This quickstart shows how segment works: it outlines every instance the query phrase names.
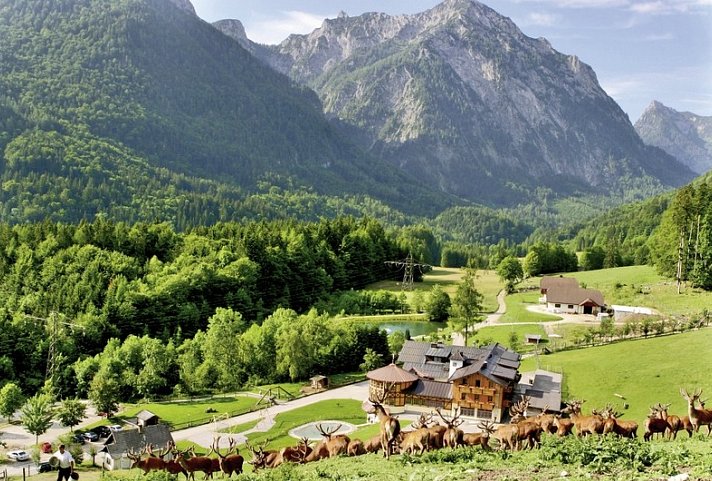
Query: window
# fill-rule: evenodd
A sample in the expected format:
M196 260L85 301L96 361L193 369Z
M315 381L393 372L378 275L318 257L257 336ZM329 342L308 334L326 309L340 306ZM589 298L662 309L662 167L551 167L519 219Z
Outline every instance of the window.
M487 397L488 403L492 403L493 401L493 397L491 396L489 396Z
M492 417L492 411L480 409L478 409L477 412L477 417L483 419L491 419Z
M479 394L475 394L474 396L474 400L475 402L479 402L480 398Z
M461 394L460 400L462 401L466 400L466 394L467 393L463 392Z
M478 378L475 382L475 387L479 387L481 386L481 382Z
M463 408L461 407L460 409L461 415L465 416L469 416L474 417L475 415L475 409L469 408Z
M556 308L560 308L561 306L561 304L557 303L555 305Z
M568 307L569 309L573 309L575 307L573 305L569 304Z

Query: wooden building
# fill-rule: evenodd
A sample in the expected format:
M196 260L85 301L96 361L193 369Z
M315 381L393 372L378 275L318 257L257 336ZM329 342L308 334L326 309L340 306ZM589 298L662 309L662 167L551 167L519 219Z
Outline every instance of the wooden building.
M419 342L410 340L405 342L397 360L403 368L393 364L368 373L371 395L381 393L392 383L394 387L393 392L386 400L389 405L430 411L434 408L453 411L459 409L463 416L473 417L500 422L511 404L514 387L519 378L520 355L496 344L481 348L445 345L440 343Z

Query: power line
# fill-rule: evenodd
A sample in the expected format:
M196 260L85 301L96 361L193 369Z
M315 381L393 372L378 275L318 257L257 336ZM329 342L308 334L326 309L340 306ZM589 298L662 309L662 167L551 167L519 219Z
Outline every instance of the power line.
M404 274L401 286L403 290L413 291L414 276L414 272L417 267L422 274L423 270L433 267L428 264L422 263L416 263L411 252L410 251L406 259L402 261L385 261L386 266L387 265L398 267L398 270L404 269Z

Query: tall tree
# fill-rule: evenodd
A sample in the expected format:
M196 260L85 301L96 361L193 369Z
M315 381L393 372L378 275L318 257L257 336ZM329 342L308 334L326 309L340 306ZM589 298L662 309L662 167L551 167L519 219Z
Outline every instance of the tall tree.
M465 343L467 346L470 326L476 322L479 322L483 320L482 311L483 296L477 289L475 285L475 272L468 270L457 288L452 307L452 314L450 323L454 330L463 332Z
M499 277L505 284L505 289L507 293L513 292L516 285L523 280L524 273L521 262L515 256L506 256L499 264L496 270Z
M22 417L21 421L26 430L30 433L35 435L35 444L38 444L38 439L39 435L44 434L51 426L54 413L51 398L45 394L37 394L27 400L21 409Z
M85 418L86 414L86 405L78 399L66 399L61 402L57 412L57 416L61 423L66 426L69 426L71 430Z
M448 320L450 307L452 302L449 295L444 291L441 285L435 284L431 290L427 301L426 309L428 312L428 317L431 322L444 322Z
M10 423L12 415L20 408L21 408L24 402L24 397L20 388L15 383L7 383L0 391L0 415L5 416Z

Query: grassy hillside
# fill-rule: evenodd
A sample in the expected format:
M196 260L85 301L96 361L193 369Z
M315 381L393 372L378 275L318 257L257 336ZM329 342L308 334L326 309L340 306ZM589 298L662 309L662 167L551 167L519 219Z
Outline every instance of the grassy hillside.
M702 388L707 395L712 395L712 379L709 375L709 368L712 364L712 328L663 337L630 341L608 345L553 354L539 358L541 368L564 373L566 392L568 396L587 400L583 410L604 406L608 402L615 403L621 411L623 400L614 395L621 394L630 406L625 412L625 418L642 422L648 411L649 406L658 402L671 403L670 413L685 414L687 405L679 393L680 386L689 389ZM536 358L527 358L522 364L521 371L536 369Z

